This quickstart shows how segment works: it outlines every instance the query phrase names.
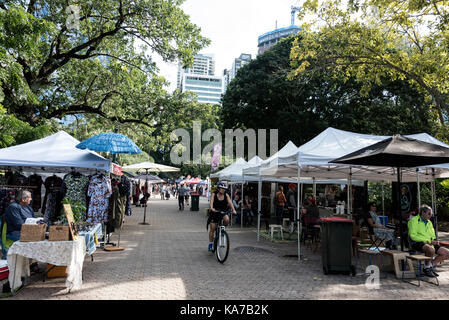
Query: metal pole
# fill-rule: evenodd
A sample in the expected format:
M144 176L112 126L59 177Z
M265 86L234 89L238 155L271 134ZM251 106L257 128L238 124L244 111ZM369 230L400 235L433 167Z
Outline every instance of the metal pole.
M417 178L417 187L418 203L418 208L422 207L421 206L421 200L420 183L419 172L419 168L416 168Z
M233 186L232 182L230 183L231 189L230 187L231 193L231 202L233 198ZM233 221L232 217L232 214L231 212L230 226L232 226L232 219Z
M435 171L433 167L432 170L432 207L434 215L435 227L435 232L436 240L438 240L438 228L437 213L436 194L435 175Z
M385 206L384 191L384 181L382 181L382 210L384 216L385 214Z
M297 174L297 225L298 241L297 246L298 244L298 261L300 261L301 257L301 249L300 245L301 237L301 222L300 211L302 194L301 193L300 174L300 168L298 165Z
M350 171L347 186L347 214L352 220L351 213L351 206L352 194L352 169L350 166Z
M148 169L144 169L146 170L146 175L144 192L144 199L146 199L144 206L144 218L143 222L142 222L138 224L144 225L148 225L150 224L146 222L146 215L147 203L148 199L145 198L147 192L148 184Z
M313 179L313 199L316 199L316 181L314 176Z
M403 233L402 218L401 201L400 196L401 188L400 190L401 180L400 171L400 167L398 167L397 170L397 178L398 182L397 189L397 208L399 216L400 225L399 227L400 231L401 245L401 251L404 251L404 244Z
M242 186L242 199L241 214L241 228L243 228L243 214L244 198L244 185L245 181L243 181Z
M258 206L257 210L258 220L258 236L257 241L259 241L260 227L260 217L262 209L261 196L262 198L262 179L260 174L259 173L258 190Z

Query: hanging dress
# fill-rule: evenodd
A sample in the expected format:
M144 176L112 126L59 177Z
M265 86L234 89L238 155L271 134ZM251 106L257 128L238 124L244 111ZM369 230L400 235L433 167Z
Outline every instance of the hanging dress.
M90 201L86 221L93 224L100 223L108 221L108 210L109 198L112 193L111 182L106 176L102 175L95 175L91 177L87 195L90 197Z

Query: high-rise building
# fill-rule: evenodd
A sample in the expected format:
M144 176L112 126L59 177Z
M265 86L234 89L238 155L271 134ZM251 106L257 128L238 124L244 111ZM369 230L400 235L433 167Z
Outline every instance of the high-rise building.
M223 74L224 90L226 91L227 86L228 86L231 80L231 70L229 69L224 69Z
M296 12L300 11L302 9L298 6L291 6L291 25L287 27L282 28L278 28L276 23L276 29L272 31L265 33L258 37L258 55L263 53L280 40L293 34L297 34L300 30L299 26L294 25Z
M283 28L279 28L272 31L266 33L258 37L258 54L262 54L263 53L280 40L293 34L297 34L298 33L300 29L298 26L292 25L291 26Z
M213 55L199 54L194 57L193 65L191 68L183 69L181 65L178 68L178 77L177 86L182 92L189 91L195 92L198 97L198 102L204 103L219 104L221 103L221 96L223 92L224 85L222 76L215 76L215 64Z
M237 58L235 58L231 69L226 69L223 71L224 85L224 90L226 91L227 86L228 86L232 79L236 76L239 69L251 61L251 54L247 54L243 53Z

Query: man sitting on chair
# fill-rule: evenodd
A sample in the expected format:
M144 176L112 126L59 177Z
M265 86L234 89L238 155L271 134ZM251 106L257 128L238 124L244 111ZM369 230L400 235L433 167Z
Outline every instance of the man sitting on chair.
M32 198L31 192L24 190L20 190L16 196L16 202L11 203L6 210L4 214L5 219L7 226L7 230L6 237L14 241L18 241L20 239L20 235L22 224L24 224L27 218L34 218L34 212L30 205Z
M368 228L372 228L375 236L380 239L385 239L387 248L392 249L397 249L397 240L394 234L395 230L388 228L381 223L380 219L376 213L376 207L377 207L375 202L370 202L370 210L366 220L367 220Z
M408 225L410 244L412 249L423 253L427 256L433 258L436 252L437 256L433 261L425 261L424 274L429 277L434 277L439 275L435 271L435 266L440 263L449 258L449 250L439 245L439 241L435 241L435 231L432 223L430 219L432 216L432 209L427 205L423 205L420 209L418 215L409 220Z

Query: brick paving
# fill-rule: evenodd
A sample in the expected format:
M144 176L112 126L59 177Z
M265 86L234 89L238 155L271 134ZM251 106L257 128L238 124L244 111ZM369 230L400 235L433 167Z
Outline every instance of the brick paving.
M228 260L223 264L218 263L214 255L207 251L208 237L205 227L206 223L205 210L207 203L205 199L201 199L199 212L189 211L189 206L182 212L177 210L177 199L169 200L151 199L147 212L147 220L152 225L146 226L138 224L143 221L143 208L133 207L133 215L126 218L121 235L121 245L126 251L116 252L95 251L93 263L86 255L83 271L83 285L81 289L66 294L65 279L49 279L44 283L39 275L32 277L31 282L15 296L4 300L46 299L69 300L152 299L196 300L215 299L225 300L236 299L272 299L276 300L321 299L447 299L449 291L449 263L438 268L440 287L421 282L421 288L402 282L389 273L386 279L380 279L380 290L370 290L365 287L366 276L323 275L320 253L313 253L309 248L302 247L303 260L299 262L297 258L285 256L297 254L297 242L285 243L274 243L262 238L257 242L255 229L233 226L229 228L231 248ZM113 235L112 241L117 241L117 235Z

